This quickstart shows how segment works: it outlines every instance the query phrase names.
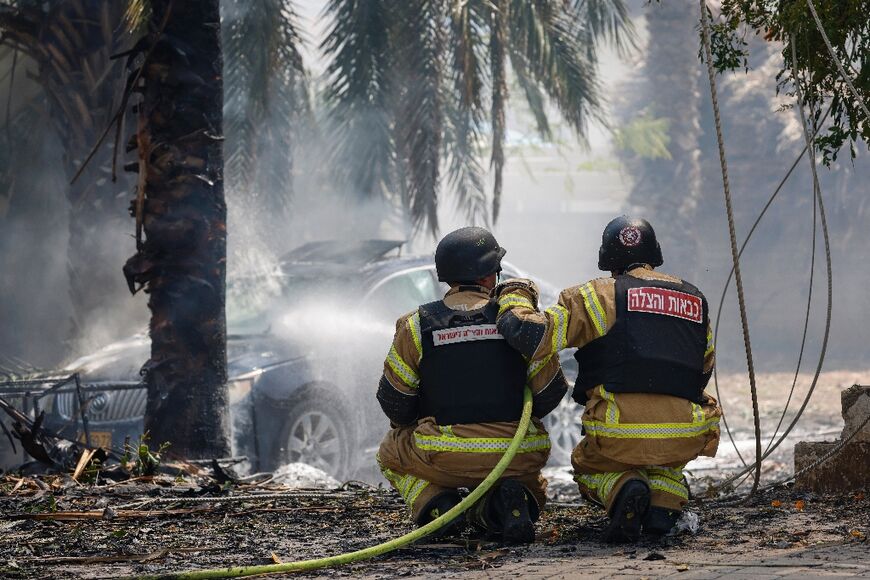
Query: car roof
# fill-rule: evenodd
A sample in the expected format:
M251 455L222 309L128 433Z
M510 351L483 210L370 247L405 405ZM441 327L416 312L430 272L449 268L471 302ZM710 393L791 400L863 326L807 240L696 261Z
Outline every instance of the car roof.
M324 240L309 242L298 247L286 253L280 260L280 264L317 263L323 263L356 265L373 261L383 258L391 251L400 249L406 242L402 240L369 239L356 241Z
M419 255L403 256L399 254L390 256L391 251L400 252L405 242L396 240L366 240L351 242L332 240L305 243L282 256L279 265L279 271L290 278L296 276L326 278L336 278L352 276L363 282L374 281L392 273L408 269L424 267L434 267L434 261L432 256Z

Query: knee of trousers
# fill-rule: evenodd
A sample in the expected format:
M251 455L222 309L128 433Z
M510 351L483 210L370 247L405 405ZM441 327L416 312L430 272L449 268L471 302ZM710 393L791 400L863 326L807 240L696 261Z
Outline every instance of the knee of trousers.
M677 511L681 511L688 501L690 492L684 482L682 470L678 468L654 467L648 467L646 471L651 491L651 505Z
M575 479L582 495L588 499L602 506L609 512L613 502L624 485L630 480L639 480L648 483L647 479L642 470L629 470L621 472L612 472L589 474L576 474Z
M423 514L429 503L432 499L450 489L432 484L428 484L419 494L408 507L410 512L411 517L414 522L418 522Z
M396 470L401 470L403 465L409 460L409 451L411 447L410 443L413 437L413 427L407 426L389 430L385 435L380 444L376 457L379 467L386 467Z
M413 520L417 521L425 507L431 499L449 489L432 483L424 479L408 474L402 474L380 465L382 474L399 493L409 510Z

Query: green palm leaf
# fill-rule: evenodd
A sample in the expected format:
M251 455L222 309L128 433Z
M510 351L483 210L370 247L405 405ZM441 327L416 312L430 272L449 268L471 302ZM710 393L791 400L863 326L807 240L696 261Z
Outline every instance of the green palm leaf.
M327 70L327 85L324 95L331 127L329 138L332 148L332 162L339 181L364 196L385 195L392 193L396 168L395 144L392 131L394 99L391 90L390 70L393 64L390 37L390 12L394 4L386 0L330 0L325 11L333 22L321 47L330 60Z
M430 0L331 0L326 11L332 22L324 48L329 60L327 97L331 122L335 128L330 137L339 173L366 195L381 193L401 200L417 229L425 223L433 234L437 231L437 205L439 198L440 164L444 162L449 186L470 220L488 222L479 144L485 139L484 118L492 128L490 166L493 173L492 217L498 219L506 158L506 114L509 104L508 79L512 72L534 115L539 133L550 136L548 106L550 102L582 140L590 120L601 120L596 44L611 41L621 52L633 46L634 35L622 0L452 0L443 3Z
M448 73L449 81L442 89L447 110L444 141L444 156L448 161L447 167L448 183L455 193L456 205L462 209L471 223L488 223L488 203L483 180L483 170L479 160L480 145L483 140L482 126L485 113L482 104L482 93L487 79L484 67L487 59L486 46L483 35L488 25L488 11L482 9L481 3L458 1L451 6L448 44L452 49L452 63Z
M404 0L395 10L398 45L403 48L396 53L396 72L405 80L399 93L398 113L395 123L397 150L407 172L407 183L404 189L405 199L414 227L419 228L425 223L434 236L438 230L437 204L439 189L442 133L444 124L441 85L444 32L441 25L444 19L443 4L440 0Z
M256 202L259 210L267 214L286 207L291 189L294 142L293 135L299 132L299 126L310 113L307 76L300 51L303 42L292 5L282 0L223 0L222 37L224 52L225 99L224 108L226 142L225 149L225 171L228 189Z
M490 118L492 126L492 149L490 165L494 173L492 209L493 222L497 220L499 215L503 182L503 171L505 163L505 155L504 151L506 131L505 122L505 112L508 98L507 79L507 61L508 27L510 3L508 0L500 0L491 12L490 41L491 91L491 105Z

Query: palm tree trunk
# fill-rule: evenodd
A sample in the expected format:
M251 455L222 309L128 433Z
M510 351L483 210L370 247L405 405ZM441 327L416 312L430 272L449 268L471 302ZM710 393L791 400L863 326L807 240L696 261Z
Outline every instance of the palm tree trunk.
M123 268L132 291L144 286L150 297L152 350L143 372L148 389L145 426L154 443L170 442L172 453L191 458L223 456L229 452L226 434L226 344L225 307L226 207L223 192L222 119L222 68L218 0L153 0L145 47L145 63L142 68L136 139L138 155L139 186L134 205L138 228L144 235L137 252Z

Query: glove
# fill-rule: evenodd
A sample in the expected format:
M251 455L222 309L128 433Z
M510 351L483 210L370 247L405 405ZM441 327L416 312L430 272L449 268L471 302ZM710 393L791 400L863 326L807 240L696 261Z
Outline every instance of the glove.
M513 278L500 283L494 287L491 293L492 298L498 300L502 295L507 294L514 290L521 290L531 301L536 310L538 306L539 292L537 286L532 280L519 278Z

